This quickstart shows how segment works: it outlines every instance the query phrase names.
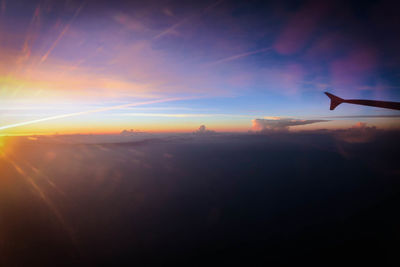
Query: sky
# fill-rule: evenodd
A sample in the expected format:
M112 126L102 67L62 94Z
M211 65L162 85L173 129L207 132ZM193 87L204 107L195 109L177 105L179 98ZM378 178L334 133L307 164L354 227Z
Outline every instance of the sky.
M329 100L322 92L328 91L344 98L358 98L395 101L400 101L399 85L400 77L400 24L395 3L390 1L365 1L361 4L353 1L240 1L226 0L189 2L185 1L44 1L2 0L0 4L0 135L60 134L81 133L118 133L125 129L152 132L191 132L203 124L212 130L245 132L252 130L263 130L270 121L277 121L285 129L331 129L351 127L360 123L379 128L398 128L400 112L361 106L342 105L333 111L329 111Z

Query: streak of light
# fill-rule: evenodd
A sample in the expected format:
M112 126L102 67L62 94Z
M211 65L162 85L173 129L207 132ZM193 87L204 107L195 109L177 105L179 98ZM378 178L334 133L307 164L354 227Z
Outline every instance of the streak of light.
M25 179L27 183L31 185L31 186L45 204L53 213L59 222L64 228L65 230L68 234L75 246L77 245L77 241L75 237L75 234L73 230L66 222L64 218L61 213L52 201L48 198L44 192L31 176L24 171L17 163L8 156L3 158L9 162L20 175Z
M4 138L0 136L0 153L2 153L2 149L4 146Z
M219 0L210 5L205 8L202 13L192 15L184 19L164 30L152 38L155 40L156 40L162 37L171 33L174 33L176 29L177 28L191 21L195 18L211 10L223 2L225 0Z
M157 113L156 113L124 113L120 114L115 114L115 116L125 116L146 117L165 117L180 118L201 117L222 117L241 118L252 118L255 116L251 115L230 114L210 114L212 113L198 114L194 113L178 114Z
M25 39L22 49L22 54L17 60L17 62L21 64L29 59L31 55L31 48L36 38L36 33L38 29L40 22L40 6L38 5L35 9L30 23L28 27L27 33Z
M214 65L218 64L235 60L241 58L256 54L263 53L268 51L272 49L269 47L265 48L264 48L257 50L248 52L235 55L225 58L209 63L208 65Z
M57 45L58 43L69 29L72 23L77 16L78 16L84 5L84 2L76 11L70 21L64 28L52 45L49 49L42 57L39 63L39 64L44 62L53 50Z
M93 109L95 110L84 111L72 113L57 115L43 118L34 120L17 123L3 126L0 127L0 130L3 130L16 127L42 122L46 121L59 119L76 116L81 115L94 113L112 110L118 109L122 109L127 107L145 105L159 103L174 101L182 100L188 98L166 98L168 99L163 99L143 102L126 104L103 108Z
M350 118L348 119L357 118L355 119L360 118L400 118L400 114L390 114L386 115L358 115L340 116L330 116L320 117L323 118L328 118L339 119L343 119Z
M25 165L29 167L36 175L36 176L41 178L47 182L50 186L60 194L64 196L65 196L65 193L60 189L56 186L56 185L50 178L37 168L33 166L33 165L26 161L25 160Z

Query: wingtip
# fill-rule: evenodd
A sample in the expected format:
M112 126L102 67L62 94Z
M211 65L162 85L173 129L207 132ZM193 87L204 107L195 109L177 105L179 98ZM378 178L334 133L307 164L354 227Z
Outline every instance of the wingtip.
M331 101L330 106L330 110L334 110L339 104L343 103L344 100L343 99L332 94L328 92L324 92L330 99Z

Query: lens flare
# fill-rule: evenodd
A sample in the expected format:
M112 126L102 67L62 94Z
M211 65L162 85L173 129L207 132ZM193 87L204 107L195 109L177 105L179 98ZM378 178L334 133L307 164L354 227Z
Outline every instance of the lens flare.
M0 136L0 157L3 153L3 149L5 145L4 142L4 137Z

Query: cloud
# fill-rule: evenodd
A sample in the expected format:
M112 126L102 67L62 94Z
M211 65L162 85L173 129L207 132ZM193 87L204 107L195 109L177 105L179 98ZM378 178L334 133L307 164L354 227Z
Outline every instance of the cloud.
M131 129L129 130L125 129L119 134L122 136L134 136L139 134L143 134L143 132L136 130Z
M337 90L339 89L343 91L343 92L347 92L349 87L356 87L362 89L360 86L368 85L371 78L378 65L377 53L375 49L371 47L365 46L358 46L347 54L347 55L332 61L330 69L332 86Z
M182 25L186 23L191 20L191 17L183 19L182 20L166 29L159 33L155 36L152 38L156 40L166 35L172 34L179 35L179 34L176 29Z
M400 114L390 114L384 115L384 114L382 115L353 115L335 116L328 116L324 118L328 118L341 119L344 118L399 118L400 116Z
M213 3L202 10L202 12L192 14L192 15L181 20L177 23L174 24L168 28L164 30L152 38L156 40L167 35L173 34L176 35L180 35L177 29L183 25L188 24L193 21L193 20L210 11L224 1L220 0ZM166 14L164 10L164 14Z
M166 8L165 7L162 11L165 15L170 17L174 17L174 13L170 10L172 9Z
M330 8L330 4L324 3L319 4L314 2L309 3L311 4L306 5L297 11L290 19L287 23L283 30L278 37L275 44L275 49L279 54L288 55L296 53L303 49L310 40L313 34L317 28L320 20L328 13Z
M199 135L213 134L217 133L216 132L212 130L208 130L205 125L201 125L198 130L195 131L194 134Z
M168 99L163 99L151 101L143 102L139 102L120 105L118 105L106 107L90 110L64 114L57 115L28 121L11 124L0 126L0 130L8 129L22 126L29 125L46 121L54 120L71 117L87 114L88 114L107 111L111 110L122 109L128 107L134 106L151 104L160 103L171 101L182 100L182 98L172 98Z
M122 25L126 28L133 31L139 32L143 32L148 30L148 28L142 24L139 20L134 19L124 14L120 13L117 14L113 16L113 18L115 21Z
M308 70L302 64L294 63L289 63L279 67L275 66L270 68L265 68L261 69L259 75L259 79L260 83L267 84L269 89L288 95L292 95L298 93L301 89L303 85L305 78L308 74Z
M48 50L42 57L40 61L40 63L43 63L48 57L54 49L65 34L69 29L71 25L74 21L81 11L85 3L83 3L75 12L69 23L65 26L61 33L58 35L57 39L56 39Z
M244 118L251 117L250 115L232 114L211 113L118 113L114 115L117 116L123 116L144 117L161 117L180 118L201 117L218 117L237 118ZM184 100L183 97L182 100Z
M289 131L289 127L292 126L304 125L316 123L321 122L325 122L328 120L302 120L289 118L271 117L266 117L268 118L259 119L255 119L252 121L253 125L253 129L262 132L284 132Z
M209 64L212 65L229 62L234 60L238 59L252 55L253 55L266 52L271 50L271 48L270 47L266 47L258 50L242 53L231 56L215 61Z
M339 139L348 143L364 143L372 141L375 137L377 133L379 130L374 126L367 126L367 124L363 122L357 122L355 125L350 128L342 130L338 130L335 132L335 136Z

